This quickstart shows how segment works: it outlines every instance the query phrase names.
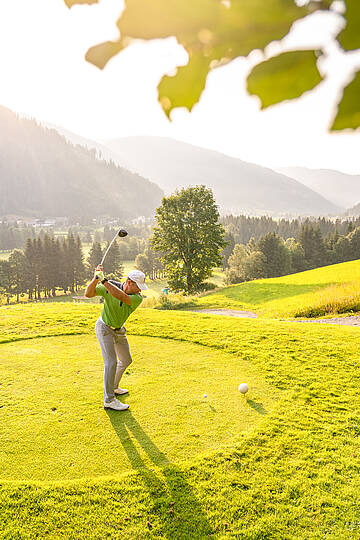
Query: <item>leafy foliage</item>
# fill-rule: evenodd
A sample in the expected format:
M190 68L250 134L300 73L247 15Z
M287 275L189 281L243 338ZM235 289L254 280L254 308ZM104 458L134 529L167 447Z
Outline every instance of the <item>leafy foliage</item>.
M276 277L336 263L354 260L360 258L360 227L353 228L352 222L348 222L348 233L340 236L337 229L324 238L320 229L321 223L326 232L327 226L326 221L319 220L313 224L308 219L302 224L296 239L291 237L284 242L282 238L274 232L270 232L260 237L257 243L252 237L246 246L240 243L236 244L232 253L228 259L228 267L226 271L226 281L231 284L263 278ZM268 226L271 222L265 222Z
M165 266L165 272L172 290L177 291L185 291L189 294L200 290L204 280L212 275L212 268L221 264L221 258L220 253L225 244L224 239L224 231L222 225L218 223L219 215L213 196L212 191L204 186L197 186L177 191L171 196L163 198L162 204L156 211L156 224L152 241L153 248L161 253L161 259Z
M198 101L204 88L209 71L240 56L245 56L255 49L264 50L269 43L283 38L290 30L294 22L318 10L329 11L333 0L306 1L304 5L299 5L293 0L199 0L190 3L179 0L130 0L116 23L120 33L118 40L105 42L89 48L86 59L102 69L111 58L137 39L150 40L175 36L188 53L189 59L187 65L179 68L174 76L164 76L158 87L160 103L168 117L175 107L187 107L190 111ZM249 79L249 89L261 97L263 108L283 100L297 97L316 86L322 80L316 68L315 51L293 51L264 61L261 68L255 67ZM360 48L360 6L358 0L345 0L346 11L343 16L347 25L339 36L339 44L347 51ZM343 118L342 123L335 123L332 129L357 128L360 124L358 99L351 93L345 93L346 105L355 116L349 119ZM96 3L97 0L64 0L67 6Z
M347 22L346 26L339 35L338 40L340 44L344 50L349 51L354 50L360 47L360 34L359 30L360 26L360 4L358 0L345 0L346 10L346 18Z
M152 249L150 245L147 245L143 253L139 253L136 257L135 262L135 267L140 270L144 272L150 279L162 278L164 273L164 268L162 263L160 259L160 254Z
M338 108L338 111L332 127L333 130L340 130L348 128L355 129L360 126L360 102L359 98L360 94L360 71L358 71L354 78L344 90L343 98ZM353 107L356 102L357 108Z
M250 94L254 94L259 96L262 104L262 109L287 99L293 99L299 97L305 92L315 87L322 79L317 68L316 63L317 58L314 51L294 51L284 53L261 63L255 66L248 78L248 90Z

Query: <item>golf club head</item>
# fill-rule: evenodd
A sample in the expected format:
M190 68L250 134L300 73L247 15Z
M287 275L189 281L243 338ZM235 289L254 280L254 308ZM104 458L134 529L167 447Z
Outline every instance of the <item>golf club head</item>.
M126 230L122 229L120 229L118 233L119 238L120 237L124 237L128 235L126 234L128 234Z

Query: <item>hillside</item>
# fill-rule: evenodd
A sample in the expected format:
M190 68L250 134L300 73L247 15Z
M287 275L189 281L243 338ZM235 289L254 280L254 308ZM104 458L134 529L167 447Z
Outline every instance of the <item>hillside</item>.
M106 216L130 219L140 216L152 216L163 194L160 188L146 179L114 164L96 159L96 151L69 143L55 130L39 126L34 120L22 118L4 107L0 107L0 216L13 215L33 217L53 217L58 216L94 218L100 216Z
M263 317L303 317L320 316L330 313L342 313L360 311L360 294L358 284L360 277L360 260L356 260L274 278L261 279L229 286L195 299L194 303L195 309L216 308L246 310L252 311Z
M216 201L222 213L261 215L266 214L278 216L317 215L339 214L344 210L295 180L266 168L239 160L214 151L201 148L167 138L155 137L129 137L122 139L107 141L106 145L115 153L119 154L119 161L130 169L154 181L167 193L173 192L176 188L198 184L203 184L213 189Z
M345 215L351 217L356 217L360 216L360 203L357 203L357 204L350 208L346 211Z
M335 204L347 208L352 207L360 201L360 175L350 175L336 170L318 169L311 169L300 167L279 168L279 171L297 180L306 186L329 200Z

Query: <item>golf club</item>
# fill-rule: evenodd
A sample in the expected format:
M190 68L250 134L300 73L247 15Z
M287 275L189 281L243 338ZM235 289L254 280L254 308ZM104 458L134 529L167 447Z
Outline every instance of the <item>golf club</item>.
M110 243L105 252L101 261L100 266L103 266L103 263L109 250L111 246L118 236L120 237L124 237L128 234L126 230L122 229L120 229L116 234Z

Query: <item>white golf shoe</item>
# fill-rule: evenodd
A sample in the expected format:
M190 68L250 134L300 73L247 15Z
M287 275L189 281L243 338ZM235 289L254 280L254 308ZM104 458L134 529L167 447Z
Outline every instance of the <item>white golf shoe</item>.
M115 390L114 388L114 393L117 395L123 395L128 393L128 389L116 388Z
M110 409L120 411L126 410L130 407L129 406L128 404L125 404L116 399L114 399L110 402L104 402L104 408L106 409Z

